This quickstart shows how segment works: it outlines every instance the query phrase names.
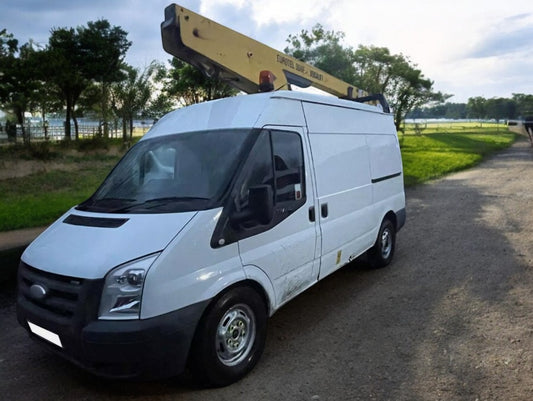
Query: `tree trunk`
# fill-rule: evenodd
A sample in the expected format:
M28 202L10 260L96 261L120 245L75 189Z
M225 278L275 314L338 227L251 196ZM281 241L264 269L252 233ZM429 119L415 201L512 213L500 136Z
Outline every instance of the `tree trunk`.
M21 126L22 136L24 145L25 144L29 144L29 137L28 139L24 120L24 112L21 110L17 108L17 109L15 113L17 117L17 121Z
M122 125L123 141L126 142L127 142L128 138L127 131L127 119L125 115L123 115L122 121Z
M48 124L46 120L46 111L43 106L42 110L41 108L42 119L42 123L44 134L45 140L48 141Z
M129 138L131 141L133 134L132 136L133 132L133 128L134 130L133 123L133 118L134 117L130 116L129 121L129 126L130 124L129 129L130 127L129 134Z
M68 96L67 98L66 113L66 119L64 123L64 128L65 140L71 141L71 123L70 125L71 118L71 114L72 104L71 100Z
M75 128L75 139L78 140L79 140L79 125L76 117L74 111L72 114L72 118L74 122Z
M103 133L105 138L109 138L108 112L108 99L109 95L107 83L103 82L102 83L101 108L103 125L104 131Z

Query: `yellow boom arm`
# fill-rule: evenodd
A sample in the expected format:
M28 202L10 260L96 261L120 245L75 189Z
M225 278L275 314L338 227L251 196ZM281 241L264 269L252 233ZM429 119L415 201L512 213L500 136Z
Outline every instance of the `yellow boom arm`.
M204 17L176 4L172 4L165 8L165 20L161 25L163 48L172 55L198 68L208 76L218 78L247 93L257 93L259 89L259 76L261 71L268 70L275 76L274 85L275 89L285 88L290 90L290 83L302 87L312 86L339 97L351 99L365 95L362 91L318 69Z

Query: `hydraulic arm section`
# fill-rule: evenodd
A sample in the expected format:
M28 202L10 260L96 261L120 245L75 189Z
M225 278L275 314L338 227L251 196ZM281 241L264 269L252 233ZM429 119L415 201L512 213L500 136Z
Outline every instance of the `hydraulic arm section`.
M215 22L176 4L172 4L165 8L165 20L161 25L163 48L172 55L194 66L210 77L216 77L247 93L255 93L266 90L259 78L267 74L273 82L273 89L289 89L294 85L305 88L312 86L338 97L362 102L379 101L382 105L385 112L389 112L388 106L382 95L367 96L363 91L334 77L329 74Z

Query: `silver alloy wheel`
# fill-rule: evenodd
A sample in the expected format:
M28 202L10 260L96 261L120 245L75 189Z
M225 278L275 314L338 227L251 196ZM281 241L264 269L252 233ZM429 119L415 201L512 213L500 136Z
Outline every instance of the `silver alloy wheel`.
M381 241L380 251L381 249L381 255L383 259L388 259L392 251L393 242L392 241L392 235L391 231L387 228L385 228L382 233L380 243Z
M249 354L253 346L256 334L256 327L255 316L250 307L244 304L237 304L228 310L223 316L218 324L216 338L216 350L219 361L226 366L234 366L242 362Z

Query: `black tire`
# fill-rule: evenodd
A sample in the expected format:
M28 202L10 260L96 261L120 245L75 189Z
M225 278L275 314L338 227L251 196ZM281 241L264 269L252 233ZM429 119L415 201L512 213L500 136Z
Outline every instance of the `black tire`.
M388 219L384 219L380 227L376 241L373 247L367 251L368 262L372 268L381 268L387 266L392 260L394 255L396 238L396 232L394 224Z
M263 299L256 291L249 287L237 287L225 293L210 306L202 318L194 338L191 351L190 367L194 378L203 386L214 387L226 386L237 381L246 375L256 365L262 354L266 338L267 310Z

